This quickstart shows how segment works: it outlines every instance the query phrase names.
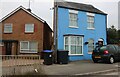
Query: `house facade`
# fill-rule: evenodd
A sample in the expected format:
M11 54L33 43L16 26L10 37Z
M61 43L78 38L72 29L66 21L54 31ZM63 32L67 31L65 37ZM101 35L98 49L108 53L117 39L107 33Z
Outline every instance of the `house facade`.
M58 20L54 21L57 23L56 27L54 27L54 31L56 31L56 37L54 38L57 38L57 49L60 50L68 50L69 52L69 60L73 61L76 60L84 60L91 59L91 55L93 50L97 44L98 43L98 39L102 39L103 40L103 44L107 44L106 40L106 36L107 20L107 14L106 14L98 9L91 5L81 4L82 3L65 2L57 2L55 8L56 6L56 19Z
M0 47L2 48L1 53L2 51L2 55L11 55L28 54L37 54L37 53L42 51L43 50L47 49L51 49L52 30L51 29L47 23L42 19L36 15L32 13L30 9L27 9L21 6L17 8L6 16L2 18L1 23L0 21L1 34L1 38L0 45L1 43Z

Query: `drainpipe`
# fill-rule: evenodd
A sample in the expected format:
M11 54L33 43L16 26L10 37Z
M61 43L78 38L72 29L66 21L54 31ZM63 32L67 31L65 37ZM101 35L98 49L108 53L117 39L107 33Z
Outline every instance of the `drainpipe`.
M106 34L106 40L105 38L106 42L106 46L108 43L107 37L108 39L107 34L107 16L106 14L105 19L106 31L105 30ZM105 45L105 40L104 43Z
M57 63L57 49L58 47L57 48L58 44L57 40L58 42L57 38L58 39L57 34L58 28L57 30L58 24L57 25L58 21L57 23L58 19L57 20L58 15L57 12L58 14L57 10L58 11L57 1L55 0L54 1L54 16L53 23L54 35L54 63Z

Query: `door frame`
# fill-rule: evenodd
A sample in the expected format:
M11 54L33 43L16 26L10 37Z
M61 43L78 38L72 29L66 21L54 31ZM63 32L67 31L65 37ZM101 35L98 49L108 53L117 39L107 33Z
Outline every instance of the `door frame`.
M3 44L4 42L5 51L5 55L12 55L12 49L13 43L16 43L16 50L15 54L17 55L18 47L18 40L2 40Z

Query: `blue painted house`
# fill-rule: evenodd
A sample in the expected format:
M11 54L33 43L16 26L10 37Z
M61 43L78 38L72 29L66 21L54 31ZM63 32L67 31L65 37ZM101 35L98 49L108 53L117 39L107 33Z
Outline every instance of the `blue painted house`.
M107 20L107 14L98 9L91 5L83 4L79 3L67 2L57 2L55 6L56 11L54 12L56 13L55 16L56 16L55 19L57 19L53 22L57 25L55 27L54 25L55 39L54 37L55 41L56 47L58 50L68 50L69 52L69 60L73 61L78 60L84 60L91 59L91 56L92 52L98 41L98 39L103 39L103 43L106 44L107 44L106 40L106 36Z

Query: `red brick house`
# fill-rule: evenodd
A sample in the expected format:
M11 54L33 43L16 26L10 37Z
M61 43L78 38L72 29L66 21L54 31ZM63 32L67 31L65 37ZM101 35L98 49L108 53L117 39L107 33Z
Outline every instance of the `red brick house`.
M8 16L3 17L1 21L0 22L0 29L1 37L0 35L1 40L0 44L0 48L3 48L0 51L1 51L3 55L11 55L26 54L30 54L30 53L34 54L35 52L35 54L43 50L47 49L51 49L51 47L52 31L48 24L42 19L36 15L31 12L30 9L25 9L25 8L21 6L19 7L7 15Z

